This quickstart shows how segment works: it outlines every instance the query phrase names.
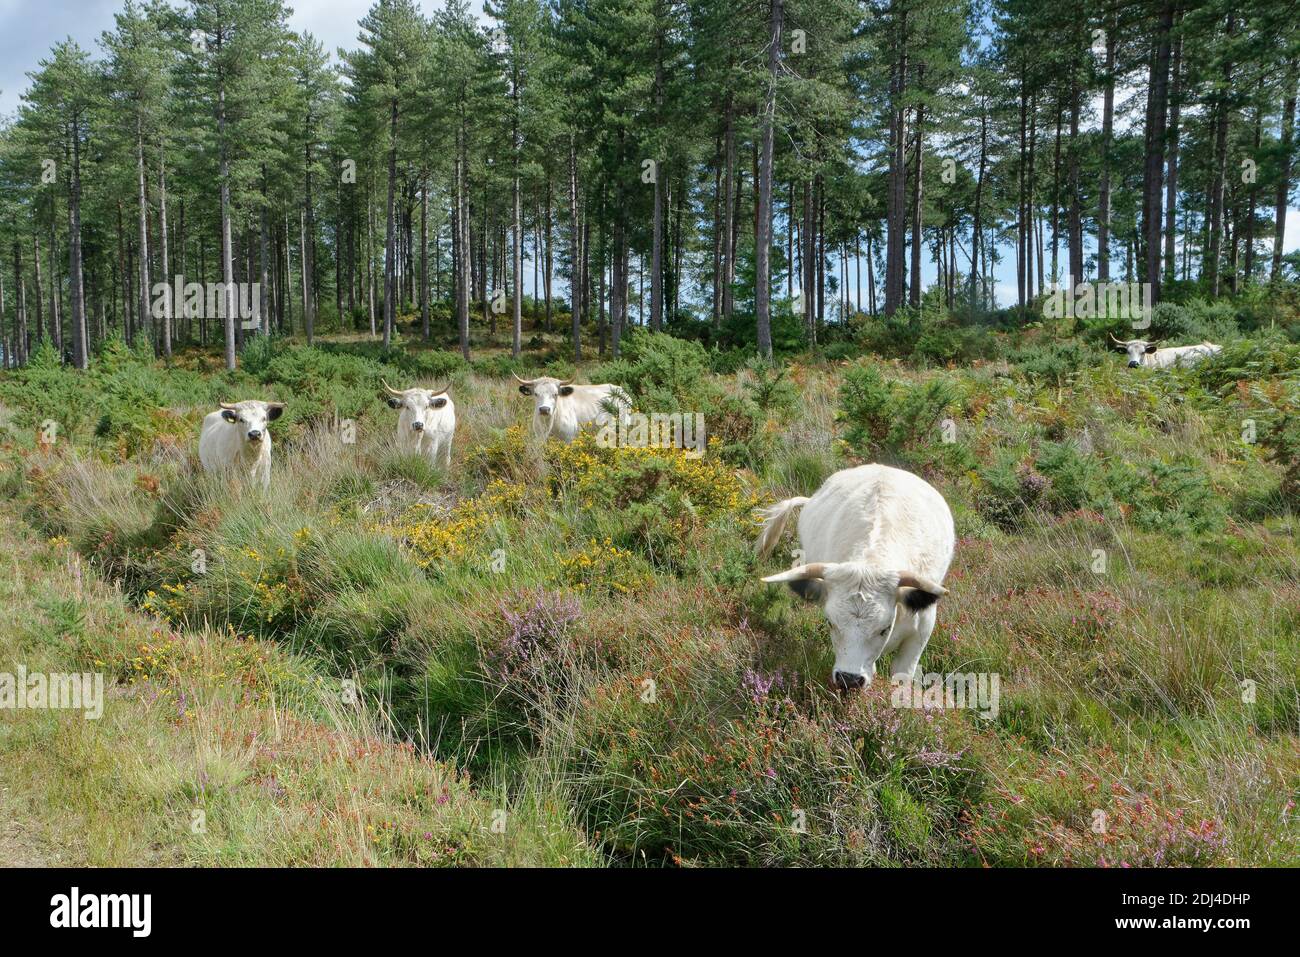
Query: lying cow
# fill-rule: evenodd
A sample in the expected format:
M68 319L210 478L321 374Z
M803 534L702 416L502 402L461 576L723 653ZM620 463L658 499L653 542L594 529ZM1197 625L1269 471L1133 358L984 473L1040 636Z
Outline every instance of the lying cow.
M620 387L612 384L588 385L574 385L572 379L563 381L550 377L541 377L527 381L515 375L521 394L534 398L534 428L545 435L555 435L565 442L571 442L584 427L592 425L599 427L625 419L631 409L630 400Z
M803 597L820 601L830 624L835 657L831 681L843 690L863 687L873 677L877 660L884 654L893 652L892 677L911 680L935 624L937 600L948 592L941 584L951 562L955 543L954 521L945 500L933 487L912 473L873 463L834 473L811 498L800 497L783 500L765 511L766 520L755 549L760 558L771 553L795 508L804 507L797 526L804 563L761 580L771 583L786 582Z
M280 417L284 409L284 403L247 400L234 403L220 403L219 410L209 413L203 420L199 444L199 457L204 471L215 473L233 471L259 481L265 490L270 485L272 446L268 425Z
M1158 342L1150 342L1141 339L1119 340L1112 333L1111 338L1117 348L1128 353L1128 368L1143 366L1151 368L1192 367L1204 359L1221 351L1222 346L1207 341L1197 345L1179 347L1157 348Z
M397 426L397 444L402 450L422 455L433 465L449 468L451 459L452 444L456 424L455 407L448 393L449 387L439 391L417 388L397 390L381 379L384 390L388 393L388 406L401 410Z

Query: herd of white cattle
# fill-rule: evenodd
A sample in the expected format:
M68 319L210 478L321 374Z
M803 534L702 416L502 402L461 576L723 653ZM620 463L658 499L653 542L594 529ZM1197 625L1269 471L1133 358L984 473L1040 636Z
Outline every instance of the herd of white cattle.
M935 624L937 601L948 592L942 584L954 555L955 531L951 511L941 494L921 477L897 468L873 464L841 470L830 476L813 496L786 499L766 509L755 551L760 559L771 555L794 512L798 511L799 561L793 568L761 579L769 583L786 583L800 596L820 603L830 626L834 655L831 683L841 690L861 689L873 678L879 658L892 653L892 679L911 682ZM269 488L271 465L270 424L283 413L284 403L250 400L222 404L203 419L198 453L205 472L233 472ZM616 384L581 385L551 377L524 379L517 377L519 393L534 400L534 432L570 443L585 429L624 420L632 409L628 396ZM444 468L449 467L457 414L448 389L396 388L381 380L389 407L398 411L397 446ZM1223 348L1210 342L1168 349L1142 339L1120 340L1112 336L1116 346L1127 354L1129 367L1167 368L1192 366Z
M205 472L242 474L267 489L270 483L272 442L269 427L284 411L284 403L249 400L223 404L204 418L200 431L199 458ZM621 388L613 384L581 385L551 377L524 379L517 377L519 394L534 399L533 432L571 443L584 428L598 428L625 420L631 411L631 400ZM456 409L447 387L437 390L416 387L397 389L380 379L389 407L399 412L395 439L399 449L424 456L434 466L449 468L456 423Z

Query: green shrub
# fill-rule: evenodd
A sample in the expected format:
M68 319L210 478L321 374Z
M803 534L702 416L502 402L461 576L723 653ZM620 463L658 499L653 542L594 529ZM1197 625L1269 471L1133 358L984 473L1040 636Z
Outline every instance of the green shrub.
M949 380L936 376L914 384L899 380L886 380L876 365L864 360L846 370L840 387L838 417L844 424L844 440L853 454L864 459L886 458L905 462L907 451L919 443L937 439L940 420L947 411L959 405L958 391Z

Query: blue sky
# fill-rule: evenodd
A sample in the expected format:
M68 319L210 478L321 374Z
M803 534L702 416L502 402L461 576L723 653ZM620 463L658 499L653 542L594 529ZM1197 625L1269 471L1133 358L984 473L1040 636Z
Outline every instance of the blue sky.
M113 14L121 8L121 0L0 0L0 115L13 113L28 82L26 72L35 69L38 60L45 56L52 45L68 36L98 55L97 43L102 32L113 27ZM311 32L329 51L357 46L358 22L371 6L373 0L305 0L295 7L290 21L295 30ZM998 301L1004 304L1015 300L1015 280L1012 250L1003 249L1004 261L996 271ZM1288 215L1285 247L1288 252L1300 248L1300 210L1290 209ZM923 263L923 279L928 284L938 275L934 262ZM425 0L420 5L426 15L442 7L443 3ZM532 293L532 268L525 268L526 294ZM637 263L632 264L633 281L637 281ZM471 8L481 11L481 4L474 3Z

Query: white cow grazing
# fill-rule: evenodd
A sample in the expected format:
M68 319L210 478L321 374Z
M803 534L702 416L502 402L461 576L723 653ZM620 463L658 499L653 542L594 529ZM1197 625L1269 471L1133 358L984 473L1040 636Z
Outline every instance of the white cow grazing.
M1128 367L1135 368L1142 366L1161 369L1175 367L1191 367L1222 350L1222 346L1207 341L1197 345L1179 347L1157 348L1158 342L1150 342L1141 339L1119 340L1112 334L1111 338L1119 349L1126 352L1128 356Z
M599 427L625 419L631 409L631 402L621 388L612 384L588 385L574 385L572 380L562 381L549 376L526 380L517 376L520 394L535 398L534 427L544 435L555 435L565 442L571 442L584 427L591 425Z
M402 450L422 455L433 465L448 468L451 460L452 444L456 425L455 406L448 394L449 386L440 391L417 388L397 390L381 379L384 389L389 395L387 402L391 408L401 410L397 427L397 444Z
M934 627L937 600L948 592L941 584L953 556L955 537L953 518L944 498L929 484L912 473L876 463L839 471L826 480L814 496L787 499L769 508L755 549L761 558L771 553L794 509L804 506L797 526L804 564L762 579L767 583L786 582L803 597L821 601L830 624L835 655L832 682L844 690L863 687L874 676L876 663L883 654L894 652L892 676L911 680Z
M209 413L203 420L199 444L199 455L203 469L208 472L234 471L260 482L264 490L270 485L272 449L269 423L279 418L284 408L284 403L247 400L234 403L221 403L219 410Z

